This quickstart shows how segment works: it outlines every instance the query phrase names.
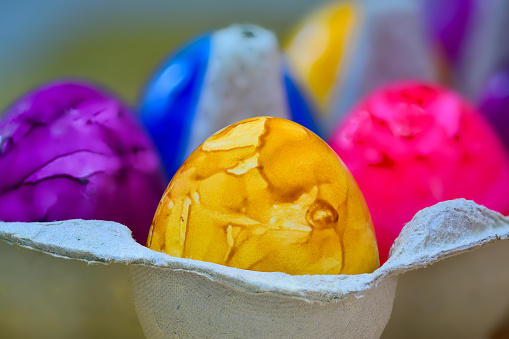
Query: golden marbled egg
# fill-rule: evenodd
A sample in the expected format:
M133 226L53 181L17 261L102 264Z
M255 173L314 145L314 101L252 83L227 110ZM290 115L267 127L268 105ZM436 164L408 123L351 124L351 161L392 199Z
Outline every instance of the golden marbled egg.
M281 118L257 117L233 124L214 134L190 155L172 179L159 204L150 231L147 246L151 249L167 253L173 256L205 261L243 269L272 272L277 271L292 274L355 274L373 272L379 265L378 250L370 214L361 192L345 165L323 140L299 124Z

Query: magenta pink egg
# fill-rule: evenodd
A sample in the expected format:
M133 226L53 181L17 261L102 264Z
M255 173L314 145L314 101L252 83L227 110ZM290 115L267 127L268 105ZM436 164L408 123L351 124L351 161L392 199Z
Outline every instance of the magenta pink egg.
M377 236L381 264L387 260L390 248L406 222L410 221L416 212L438 202L458 198L466 198L505 214L509 214L509 158L496 134L480 114L454 92L440 86L413 82L390 84L373 93L359 104L336 129L330 140L330 144L352 172L365 197L372 216Z

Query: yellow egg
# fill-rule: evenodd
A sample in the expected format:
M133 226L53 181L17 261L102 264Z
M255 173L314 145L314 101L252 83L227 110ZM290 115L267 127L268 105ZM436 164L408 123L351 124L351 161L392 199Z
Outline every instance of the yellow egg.
M327 108L331 99L331 90L333 86L344 56L352 37L352 33L358 20L358 10L354 4L346 1L329 4L321 8L305 19L295 31L288 43L286 49L289 61L295 71L303 81L322 109L322 114Z
M372 272L379 266L378 251L372 221L362 194L350 173L334 151L320 138L299 124L281 118L259 117L241 121L227 127L213 135L189 156L170 182L159 204L150 230L147 247L179 257L210 262L243 269L272 272L277 271L292 274L355 274Z

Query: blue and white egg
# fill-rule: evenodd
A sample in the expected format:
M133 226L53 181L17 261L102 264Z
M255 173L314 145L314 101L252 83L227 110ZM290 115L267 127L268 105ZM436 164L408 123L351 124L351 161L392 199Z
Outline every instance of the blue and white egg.
M141 114L142 121L152 137L160 153L169 178L173 176L189 154L215 132L238 121L257 116L269 116L290 119L304 126L318 134L311 107L305 95L289 73L276 37L272 32L253 25L233 25L233 26L198 37L183 47L169 58L149 83L142 101Z

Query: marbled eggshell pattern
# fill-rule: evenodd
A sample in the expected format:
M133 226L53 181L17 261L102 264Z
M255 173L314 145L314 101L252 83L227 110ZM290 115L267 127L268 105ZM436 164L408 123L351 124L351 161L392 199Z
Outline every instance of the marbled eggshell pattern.
M155 74L148 84L142 100L141 117L143 123L156 144L169 178L173 176L188 156L211 135L218 130L238 121L257 116L272 116L290 119L318 133L314 118L313 107L308 102L306 93L303 92L286 65L276 35L270 31L254 25L233 25L202 36L190 42L174 53Z
M409 222L415 213L438 202L458 198L465 198L504 214L509 213L509 160L500 140L484 118L455 93L440 86L414 82L392 83L377 90L360 103L338 127L330 140L330 144L351 171L364 195L372 216L377 236L381 263L387 261L389 250L405 223Z
M128 108L117 99L89 84L76 81L61 80L47 84L22 97L8 109L0 124L0 221L40 222L73 219L94 219L114 221L125 224L132 230L134 239L143 244L146 240L152 217L165 185L165 181L158 156L149 139Z
M376 240L370 215L361 192L347 169L330 147L316 135L300 125L282 118L258 117L241 121L229 126L210 137L185 161L168 186L155 215L147 246L154 250L165 252L173 256L201 260L238 268L259 271L277 271L292 274L352 274L372 272L379 266Z

